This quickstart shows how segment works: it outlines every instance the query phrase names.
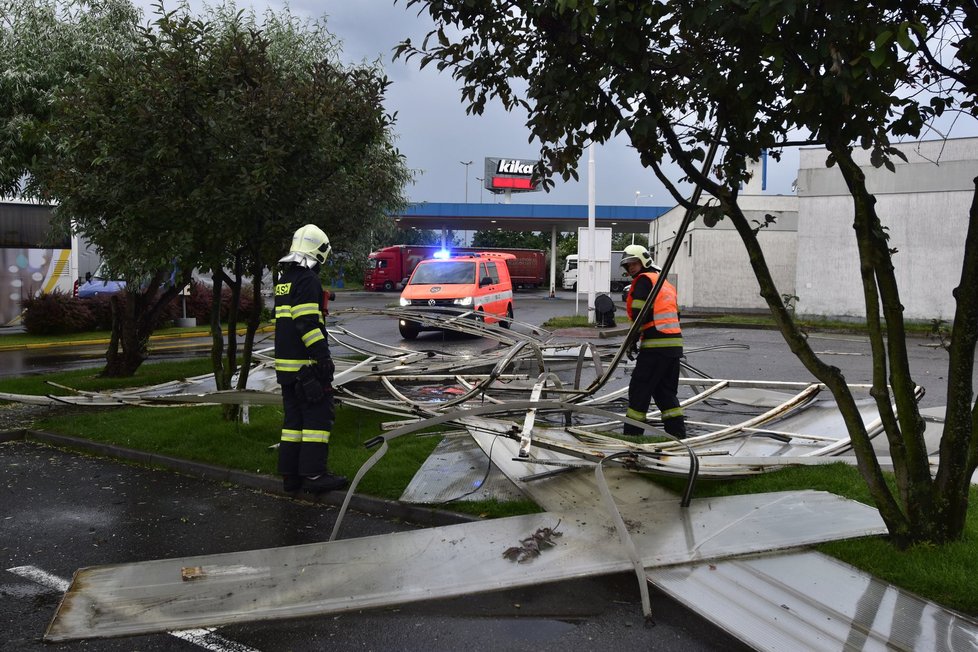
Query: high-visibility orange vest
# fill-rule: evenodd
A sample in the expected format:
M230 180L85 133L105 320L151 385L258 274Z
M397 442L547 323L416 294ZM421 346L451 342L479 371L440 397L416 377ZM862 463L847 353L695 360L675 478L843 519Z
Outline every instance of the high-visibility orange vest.
M651 312L642 327L643 334L653 328L660 333L668 335L680 335L681 331L679 318L678 299L675 287L665 280L656 298ZM633 295L635 284L633 280L626 302L626 310L629 320L633 321L644 303L643 300L634 301ZM644 272L635 277L644 276L650 278L653 288L658 280L658 273L652 272Z

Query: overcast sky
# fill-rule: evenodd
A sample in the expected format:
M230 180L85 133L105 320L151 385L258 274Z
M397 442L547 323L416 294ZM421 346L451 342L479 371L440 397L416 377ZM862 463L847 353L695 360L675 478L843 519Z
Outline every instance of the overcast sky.
M349 63L380 59L393 84L388 91L387 110L397 113L396 144L405 156L409 167L421 173L416 184L406 190L410 201L493 203L503 199L481 189L484 157L536 159L540 150L538 144L528 142L529 130L524 126L525 115L505 113L497 104L490 104L483 116L467 116L457 86L449 73L440 73L432 66L419 71L417 62L392 61L392 48L406 37L419 42L432 26L426 15L418 16L416 9L407 10L403 0L394 5L393 0L294 0L288 4L295 15L313 18L325 15L330 31L343 42L343 59ZM596 204L673 206L673 202L651 172L642 168L634 151L621 139L595 148ZM580 182L563 182L557 179L554 191L514 194L513 203L586 204L588 199L586 156L579 166ZM793 194L792 183L797 176L798 152L786 152L781 162L770 161L767 194ZM254 8L259 15L268 7L278 11L284 3L265 0L237 0L238 8ZM149 16L153 0L133 0ZM203 6L201 0L190 0L193 8ZM170 0L164 0L168 10L177 5ZM473 161L467 168L463 162Z

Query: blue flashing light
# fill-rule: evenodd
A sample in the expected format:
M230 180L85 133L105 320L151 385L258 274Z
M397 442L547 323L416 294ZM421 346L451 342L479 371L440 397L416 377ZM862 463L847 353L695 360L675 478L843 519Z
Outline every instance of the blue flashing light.
M446 259L451 257L451 252L447 250L443 249L438 251L433 254L433 258L440 259Z

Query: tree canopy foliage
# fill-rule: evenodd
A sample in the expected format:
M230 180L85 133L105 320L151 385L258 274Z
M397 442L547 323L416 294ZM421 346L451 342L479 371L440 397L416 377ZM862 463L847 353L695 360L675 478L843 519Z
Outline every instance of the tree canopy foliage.
M509 248L522 248L550 250L550 235L537 232L528 232L500 230L475 231L472 240L472 246L479 246ZM564 234L558 234L558 242L564 238Z
M545 172L573 178L585 147L624 133L640 157L679 203L711 225L729 218L745 244L761 291L793 352L831 390L846 421L862 473L897 544L923 540L941 542L962 536L969 478L978 464L978 422L971 383L978 323L978 213L973 207L965 247L949 372L948 410L937 475L932 479L908 362L902 310L888 241L863 173L852 157L854 148L870 149L874 166L893 169L891 139L919 135L924 125L951 109L975 114L975 25L978 15L974 3L918 0L800 3L793 0L671 0L656 3L601 0L514 0L504 5L487 0L447 3L430 0L405 0L430 14L436 26L422 43L402 42L397 54L450 72L461 85L461 97L469 112L480 114L490 100L527 111L530 134L541 142ZM773 282L754 229L739 206L738 191L748 176L748 162L767 150L776 158L785 146L820 143L828 150L827 165L838 165L853 198L852 216L873 351L873 395L881 412L895 470L897 491L888 488L852 396L840 371L817 356L795 324ZM716 199L709 213L685 196L676 181L691 181ZM667 161L679 165L683 179L671 179L662 168Z
M66 85L87 74L107 52L123 52L131 47L139 15L129 0L99 0L67 2L52 0L1 0L0 5L0 144L0 195L30 194L34 190L33 163L53 145L44 126L52 114L55 94Z
M318 223L330 236L335 252L364 248L367 231L403 204L402 189L410 175L393 143L393 118L382 106L389 83L379 66L369 65L344 66L338 59L338 42L323 24L299 20L286 10L259 18L227 5L195 17L185 5L173 12L159 11L150 24L134 27L127 47L105 48L89 72L58 88L44 134L50 143L29 168L41 196L59 203L58 214L94 245L106 262L139 289L122 315L132 317L120 339L123 349L116 373L130 374L144 357L154 311L181 287L195 268L214 274L216 298L223 282L232 287L234 306L244 278L251 277L256 299L260 301L262 272L286 252L294 230L306 222ZM214 316L215 367L226 386L239 358L232 335L227 351L227 365L221 368L223 338ZM246 361L258 322L257 309L245 343ZM163 283L177 269L176 285Z

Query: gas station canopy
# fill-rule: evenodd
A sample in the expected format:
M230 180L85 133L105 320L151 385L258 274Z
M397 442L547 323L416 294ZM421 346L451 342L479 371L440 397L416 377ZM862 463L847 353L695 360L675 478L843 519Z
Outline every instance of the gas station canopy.
M410 205L404 212L392 214L394 220L400 228L466 230L497 230L550 232L554 228L559 232L576 232L578 227L588 227L588 205L451 203L432 203L424 202ZM627 206L597 205L595 209L595 226L609 228L616 232L631 233L648 233L649 223L668 211L670 207L652 206Z

